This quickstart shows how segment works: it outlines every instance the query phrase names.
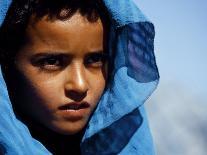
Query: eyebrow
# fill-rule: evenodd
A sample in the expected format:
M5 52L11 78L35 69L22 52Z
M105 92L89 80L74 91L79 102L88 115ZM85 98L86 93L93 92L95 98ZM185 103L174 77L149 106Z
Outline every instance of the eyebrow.
M45 58L50 57L63 57L68 58L69 56L69 55L65 53L53 52L54 53L48 52L44 52L42 53L38 53L31 56L30 60L32 64L36 64L36 61L39 59L44 58L47 57Z
M74 55L66 52L51 51L46 51L48 52L40 52L33 55L32 57L36 57L51 56L70 56ZM89 52L85 54L99 53L106 53L102 50L96 50L98 51L93 50L95 51L87 51Z
M70 54L68 53L52 52L44 52L42 53L38 53L31 56L34 57L39 57L52 56L70 56Z
M73 56L74 55L69 53L63 52L52 51L49 51L45 52L40 52L35 54L30 57L32 58L30 58L33 63L35 59L43 57L54 57L52 56L59 57L63 57L68 58ZM104 54L105 54L107 53L102 50L98 50L100 51L90 51L87 53L85 54L87 55L99 53Z

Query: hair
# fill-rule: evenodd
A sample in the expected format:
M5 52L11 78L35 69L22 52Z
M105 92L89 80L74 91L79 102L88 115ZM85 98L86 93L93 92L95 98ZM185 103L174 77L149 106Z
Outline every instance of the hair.
M40 20L41 18L46 16L48 20L66 20L70 18L75 13L78 11L80 12L82 16L86 17L89 22L96 22L100 16L104 21L110 21L107 19L107 14L100 0L42 0L13 0L13 1L8 11L4 21L0 29L0 64L7 65L13 63L16 54L24 43L26 42L25 35L25 31L31 16L35 16L34 20Z

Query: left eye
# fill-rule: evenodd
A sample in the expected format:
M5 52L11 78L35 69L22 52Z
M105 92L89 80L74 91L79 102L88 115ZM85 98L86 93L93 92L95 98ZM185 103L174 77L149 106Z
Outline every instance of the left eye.
M100 66L104 65L105 61L107 60L107 56L105 54L101 53L94 53L90 54L86 57L85 62L86 65L94 67L102 67Z

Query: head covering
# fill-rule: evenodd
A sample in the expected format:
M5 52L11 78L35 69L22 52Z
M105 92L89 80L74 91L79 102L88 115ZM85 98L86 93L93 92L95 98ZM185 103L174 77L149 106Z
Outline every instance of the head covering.
M109 54L114 60L114 68L112 74L111 80L107 86L106 90L102 96L95 111L92 116L88 124L81 143L82 155L92 155L96 154L103 155L119 154L124 155L132 154L141 155L155 155L153 144L143 103L145 102L157 86L159 79L159 75L155 60L154 51L154 37L155 33L153 24L149 21L146 18L131 0L102 0L109 15L111 20L109 40ZM24 124L15 117L4 80L0 70L0 154L39 154L44 155L51 154L43 145L32 137L26 125ZM9 0L0 0L0 26L2 23L11 1Z

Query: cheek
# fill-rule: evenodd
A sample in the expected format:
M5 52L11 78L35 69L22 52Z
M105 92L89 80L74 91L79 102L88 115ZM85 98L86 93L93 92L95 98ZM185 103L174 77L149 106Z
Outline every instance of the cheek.
M97 104L100 98L103 93L106 83L106 79L104 75L102 73L92 78L90 78L91 93L92 93L95 106Z
M52 78L46 79L45 76L30 74L26 76L25 77L26 84L24 87L22 92L22 95L26 97L29 103L29 104L33 104L35 106L46 106L46 107L50 106L51 108L56 105L53 103L59 103L60 101L61 86L60 79L58 78Z
M45 100L51 102L57 101L57 98L59 98L61 93L62 93L61 84L59 80L57 79L52 79L48 80L38 80L30 81L31 86L31 90L32 88L38 96L43 100Z

